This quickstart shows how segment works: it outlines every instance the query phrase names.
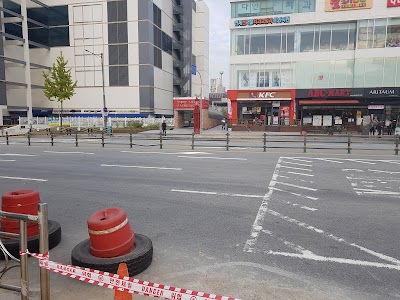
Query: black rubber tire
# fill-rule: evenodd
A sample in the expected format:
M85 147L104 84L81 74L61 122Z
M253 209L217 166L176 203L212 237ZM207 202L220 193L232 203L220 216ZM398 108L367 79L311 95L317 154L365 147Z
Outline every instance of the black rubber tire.
M153 254L153 247L151 239L146 236L139 234L135 234L135 239L136 237L134 248L131 252L125 255L113 258L102 258L94 257L90 252L90 238L80 243L72 249L71 257L72 265L116 274L120 263L126 263L127 265L130 276L134 276L146 270L152 262Z
M57 221L48 220L49 244L49 249L56 247L61 241L61 226ZM2 241L7 250L14 256L19 258L19 240L2 239ZM28 250L33 253L39 253L39 236L38 235L28 238ZM0 259L4 261L4 255L2 251L0 251Z

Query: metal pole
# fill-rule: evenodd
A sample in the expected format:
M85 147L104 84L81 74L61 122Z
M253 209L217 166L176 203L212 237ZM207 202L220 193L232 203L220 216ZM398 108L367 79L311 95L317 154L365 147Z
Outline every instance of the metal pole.
M201 73L197 71L198 75L199 73L201 83L200 98L200 134L202 133L203 127L203 104L202 106L203 102L203 83Z
M227 136L226 141L226 151L229 151L229 133L227 133L226 136Z
M192 145L191 146L193 151L195 148L195 135L196 134L192 133Z
M351 137L352 136L348 135L348 154L351 154Z
M396 138L396 144L395 151L395 155L399 155L399 143L400 137L398 138Z
M29 288L28 267L27 245L27 225L25 221L21 220L19 221L20 229L20 249L21 253L20 258L20 268L21 276L20 280L21 286L21 300L28 300L29 298Z
M307 151L307 135L305 132L304 137L304 153L308 152Z
M9 138L8 131L6 131L6 144L9 145Z
M75 139L76 147L78 147L78 134L76 131L75 135Z
M105 144L104 137L104 129L102 132L102 146L104 149Z
M130 133L130 148L133 148L133 140L132 133Z
M263 149L264 147L264 152L266 152L267 146L267 135L268 134L264 133L264 139L263 140L264 146Z
M103 118L104 126L107 126L108 118L106 110L106 104L105 87L105 83L104 66L104 55L102 52L100 55L101 59L102 69L102 80L103 98Z
M47 204L39 204L38 210L39 226L39 250L40 254L48 254L49 249L48 234L48 215ZM41 300L50 300L50 281L49 270L44 268L40 268L40 284Z
M30 133L28 130L28 146L31 146L31 140Z
M163 133L160 133L160 149L163 149Z
M54 146L54 137L52 132L51 135L51 146Z

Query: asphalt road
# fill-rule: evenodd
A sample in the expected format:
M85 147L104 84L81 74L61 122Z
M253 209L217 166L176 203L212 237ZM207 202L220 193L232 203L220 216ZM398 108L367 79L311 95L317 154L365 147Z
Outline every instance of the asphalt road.
M148 236L152 239L155 251L153 265L137 278L179 287L246 299L400 299L400 217L400 159L389 151L386 156L373 150L363 156L355 155L280 153L278 149L269 153L253 152L242 149L228 152L213 148L191 151L185 148L161 150L154 148L129 148L116 145L103 149L92 145L83 145L77 148L70 144L58 144L54 147L37 144L31 147L20 145L0 146L0 193L17 189L37 189L49 207L49 217L62 223L63 242L49 253L51 260L69 264L72 247L88 237L86 219L95 211L108 207L121 207L126 210L134 231ZM51 274L52 299L112 299L112 291L76 281L56 274ZM36 259L30 258L30 274L32 299L38 299L38 269ZM3 283L18 283L18 270L12 270L4 276ZM18 294L0 289L0 299L19 299Z

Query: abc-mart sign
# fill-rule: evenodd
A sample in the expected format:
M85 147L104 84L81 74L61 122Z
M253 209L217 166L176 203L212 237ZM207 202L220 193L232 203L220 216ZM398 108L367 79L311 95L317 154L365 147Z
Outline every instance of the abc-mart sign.
M387 7L400 7L400 0L387 0Z
M236 20L234 23L236 28L237 27L244 26L263 25L276 24L280 24L284 23L286 24L290 23L290 16L286 16L284 17L264 18L253 19L243 20Z

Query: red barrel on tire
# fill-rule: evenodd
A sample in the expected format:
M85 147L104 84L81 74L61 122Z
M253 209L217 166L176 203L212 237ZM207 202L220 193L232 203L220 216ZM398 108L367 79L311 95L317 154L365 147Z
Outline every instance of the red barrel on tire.
M13 213L21 214L38 215L38 205L40 202L40 196L38 191L32 190L17 190L8 192L2 195L2 203L1 207L2 211ZM19 234L19 221L13 220L1 219L1 226L3 231L6 232ZM27 236L30 237L38 235L38 223L27 222Z
M111 258L121 256L131 252L135 243L135 236L133 231L130 226L126 213L122 208L108 208L97 212L90 216L87 222L90 239L90 251L93 256L101 258Z

